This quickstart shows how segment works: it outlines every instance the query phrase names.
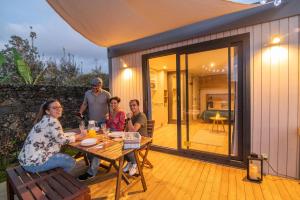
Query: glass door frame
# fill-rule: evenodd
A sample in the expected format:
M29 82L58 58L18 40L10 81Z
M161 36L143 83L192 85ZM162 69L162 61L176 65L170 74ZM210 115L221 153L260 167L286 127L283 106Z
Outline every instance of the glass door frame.
M182 56L184 56L185 77L184 90L186 91L185 98L185 109L184 113L186 114L186 128L185 132L186 136L186 141L182 141L182 137L179 138L178 145L178 149L185 151L191 151L204 153L215 154L190 148L191 145L186 145L186 148L182 148L182 142L187 142L185 143L190 144L192 141L189 140L190 136L189 127L190 126L189 119L189 99L188 78L189 72L188 55L195 53L199 53L212 50L216 50L222 48L227 48L227 53L228 67L227 71L228 101L228 118L231 119L231 97L232 93L231 82L231 67L233 63L231 63L231 47L238 47L238 66L237 70L238 76L237 84L238 94L243 91L242 84L243 80L243 76L240 76L240 74L243 74L243 67L241 67L243 64L243 42L235 42L230 44L230 46L225 46L217 48L208 49L208 50L197 51L197 49L193 49L192 51L188 49L179 54L176 58L179 62L179 67L177 64L177 72L181 73L182 69L180 65ZM242 136L243 130L242 123L235 122L237 123L238 144L242 144L238 146L238 156L231 156L231 143L232 131L231 126L235 125L230 123L230 120L228 122L226 125L228 125L228 155L216 154L222 156L228 157L235 160L242 161L243 150L242 146L243 142L243 134ZM236 112L233 112L238 115L238 119L242 121L243 109L243 102L241 97L238 97L238 108ZM181 123L184 121L181 118L181 106L178 106L178 111L177 115L179 118L177 122L178 126L178 133L183 133ZM180 81L181 76L177 74L177 82L179 83L177 86L179 94L182 90L181 85L181 79ZM178 104L182 106L181 102L182 98L180 97ZM183 96L180 93L179 95L181 97Z
M230 155L223 155L187 149L183 149L182 147L181 112L181 106L177 106L177 149L171 149L153 145L153 149L159 150L165 152L178 154L190 157L193 157L205 160L232 165L241 166L239 165L245 166L247 159L247 157L250 153L251 118L250 114L251 110L250 101L250 36L249 32L244 34L218 39L199 43L187 46L177 47L177 48L160 51L148 54L142 55L142 62L143 84L145 86L150 84L149 66L148 59L174 54L176 54L177 100L179 105L181 105L181 97L180 90L181 92L180 77L180 55L223 48L235 46L234 44L242 45L238 52L242 54L242 59L239 59L239 64L242 68L242 74L240 78L241 82L238 81L238 89L243 92L238 94L243 96L242 98L238 98L241 109L238 110L240 122L239 123L239 132L241 131L243 137L239 137L239 152L242 152L238 160L232 159ZM144 111L149 119L152 119L150 108L151 101L149 97L150 93L150 87L143 88L143 93L144 97L143 104Z

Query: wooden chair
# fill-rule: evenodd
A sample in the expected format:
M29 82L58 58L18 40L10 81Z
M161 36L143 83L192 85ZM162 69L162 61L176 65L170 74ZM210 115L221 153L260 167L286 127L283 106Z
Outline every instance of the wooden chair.
M16 193L18 199L31 200L49 199L54 200L62 199L83 200L91 200L90 191L88 187L78 181L73 177L69 174L63 171L63 169L59 168L40 173L29 173L24 170L21 166L6 169L7 177L7 200L13 200Z
M150 146L149 144L148 146L144 148L139 151L139 155L141 156L142 160L142 166L148 167L149 168L153 168L153 166L149 160L147 158L148 153ZM153 138L153 134L154 130L155 120L148 120L147 123L147 129L148 137L149 137Z

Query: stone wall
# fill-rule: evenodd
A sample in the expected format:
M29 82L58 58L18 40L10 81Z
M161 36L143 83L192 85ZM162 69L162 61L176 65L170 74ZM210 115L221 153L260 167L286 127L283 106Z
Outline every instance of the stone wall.
M40 86L32 86L24 85L20 86L4 85L0 85L0 158L6 157L13 152L17 152L21 147L23 142L33 125L34 118L40 107L40 106L46 99L51 98L59 99L64 108L63 115L60 120L64 128L73 128L78 126L78 120L75 116L75 114L78 110L83 100L84 92L89 88L83 87L74 87Z

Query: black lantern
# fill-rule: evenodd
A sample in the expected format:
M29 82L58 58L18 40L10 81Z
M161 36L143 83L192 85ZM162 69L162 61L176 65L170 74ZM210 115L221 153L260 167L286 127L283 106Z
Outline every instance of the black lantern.
M248 156L247 171L247 179L251 181L261 182L263 179L263 157L261 155L253 154L253 153Z

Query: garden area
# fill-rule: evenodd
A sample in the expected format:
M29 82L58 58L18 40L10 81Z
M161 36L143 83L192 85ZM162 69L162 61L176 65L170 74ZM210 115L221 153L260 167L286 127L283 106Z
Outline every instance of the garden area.
M104 82L104 87L108 87L108 74L102 72L101 66L96 64L91 72L87 73L83 73L80 65L76 61L75 56L68 52L63 47L61 57L58 61L50 57L46 58L40 54L34 44L35 39L37 36L35 32L30 32L31 41L15 35L10 38L4 49L0 50L0 122L0 182L5 181L5 169L18 163L17 158L19 152L27 135L32 127L35 116L42 102L49 98L55 98L60 100L64 108L64 114L61 121L64 128L72 128L78 126L78 120L75 116L83 100L84 93L88 88L90 80L94 77L101 77Z

